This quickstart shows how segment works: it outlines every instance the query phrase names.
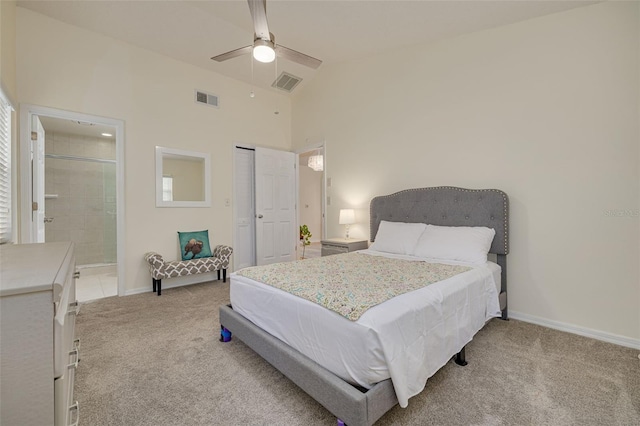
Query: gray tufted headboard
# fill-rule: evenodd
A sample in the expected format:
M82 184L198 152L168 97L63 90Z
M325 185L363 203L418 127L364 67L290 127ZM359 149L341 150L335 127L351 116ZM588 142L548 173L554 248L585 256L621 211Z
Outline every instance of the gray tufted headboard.
M380 222L384 220L394 222L423 223L444 226L484 226L495 229L496 233L489 252L496 254L497 262L501 267L501 280L500 303L502 311L502 319L508 319L507 286L507 263L506 256L509 252L508 221L509 204L507 195L502 191L494 189L485 189L477 190L452 187L432 187L411 189L373 198L370 205L370 240L374 242Z
M508 197L503 191L492 189L485 189L477 190L452 187L432 187L411 189L373 198L370 205L370 241L374 241L381 220L396 222L423 223L444 226L483 226L495 229L496 233L490 251L496 254L505 255L509 253L508 234Z

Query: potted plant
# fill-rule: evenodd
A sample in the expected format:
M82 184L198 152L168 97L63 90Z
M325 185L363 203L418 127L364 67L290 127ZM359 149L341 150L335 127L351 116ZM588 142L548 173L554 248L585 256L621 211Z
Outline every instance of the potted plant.
M307 225L306 224L300 226L300 239L303 245L303 248L302 259L304 259L306 246L310 245L311 244L310 239L312 235Z

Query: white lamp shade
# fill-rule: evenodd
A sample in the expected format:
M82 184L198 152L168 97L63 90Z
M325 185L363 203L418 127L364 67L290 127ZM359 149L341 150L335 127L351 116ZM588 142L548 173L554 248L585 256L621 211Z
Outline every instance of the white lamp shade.
M339 219L339 224L344 225L354 224L355 222L355 213L353 209L342 209L340 210Z

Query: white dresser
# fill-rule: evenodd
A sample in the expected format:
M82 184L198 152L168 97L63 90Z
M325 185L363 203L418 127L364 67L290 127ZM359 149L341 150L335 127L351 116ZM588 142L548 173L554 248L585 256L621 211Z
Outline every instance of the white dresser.
M45 425L66 426L78 423L78 408L73 399L73 386L78 360L78 342L75 338L75 322L78 306L75 295L75 282L76 276L73 244L69 242L53 243L6 245L0 247L0 425L40 426Z

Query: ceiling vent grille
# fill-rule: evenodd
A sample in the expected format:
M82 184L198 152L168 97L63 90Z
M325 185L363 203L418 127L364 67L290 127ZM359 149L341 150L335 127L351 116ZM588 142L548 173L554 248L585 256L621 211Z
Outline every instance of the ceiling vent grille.
M295 87L299 84L302 78L289 74L283 71L278 78L274 82L271 86L288 92L292 92Z
M219 97L216 95L204 92L205 91L195 90L195 101L198 103L205 104L214 107L219 108Z

